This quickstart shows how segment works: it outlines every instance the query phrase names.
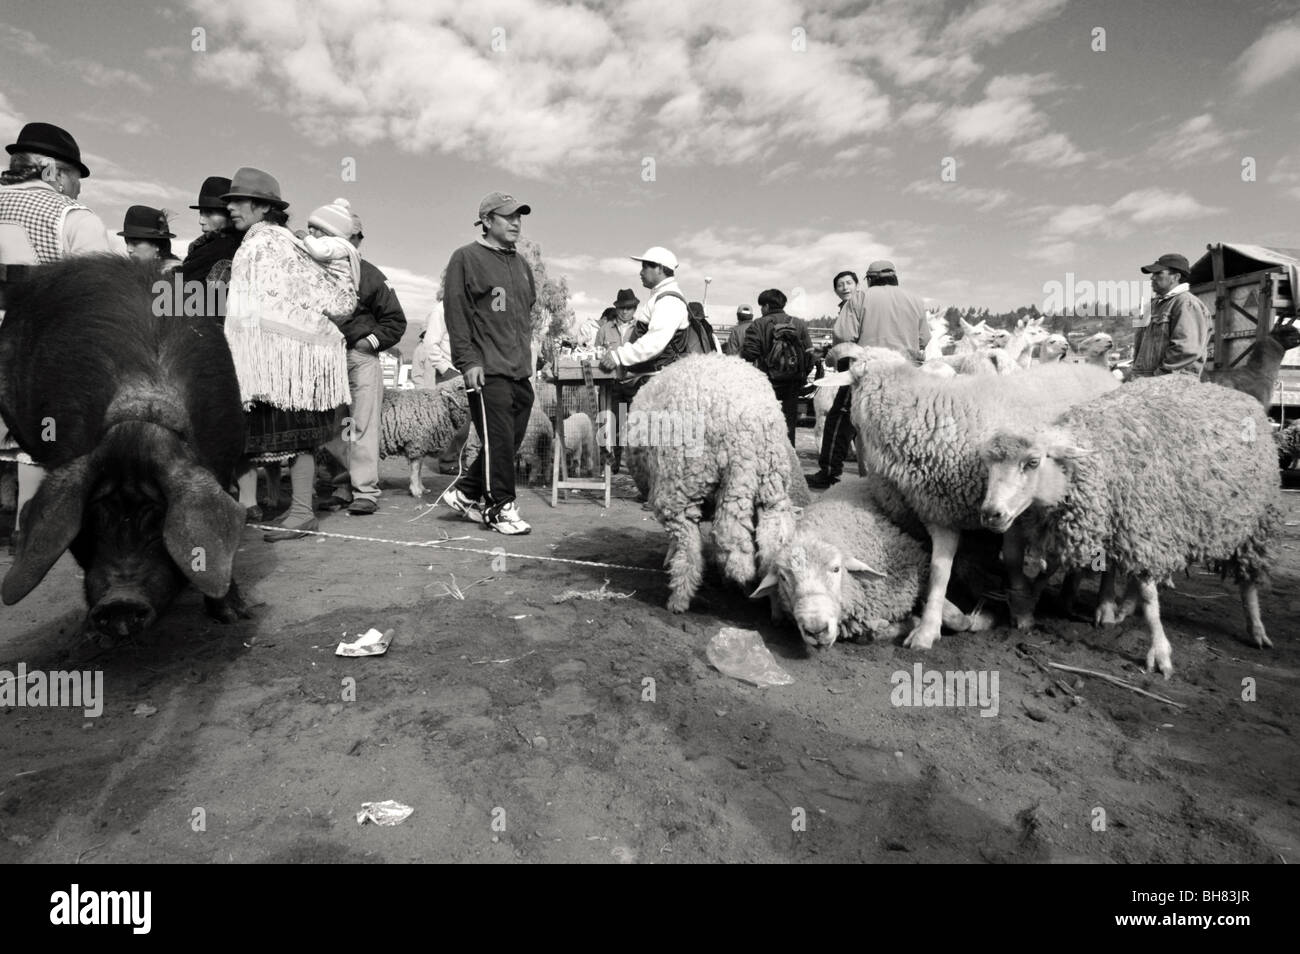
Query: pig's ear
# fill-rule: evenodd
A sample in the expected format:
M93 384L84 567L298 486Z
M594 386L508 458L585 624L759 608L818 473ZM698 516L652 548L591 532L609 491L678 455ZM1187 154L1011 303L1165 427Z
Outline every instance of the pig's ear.
M757 599L769 594L776 588L778 581L776 570L770 567L757 587L750 595L749 599Z
M20 514L21 536L14 563L0 585L0 597L7 606L22 600L39 583L80 532L85 502L91 480L90 454L47 473L35 494Z
M860 572L870 574L882 578L886 578L887 574L876 570L864 562L859 560L852 556L844 557L843 565L844 569L856 573Z
M190 462L178 463L166 470L163 476L163 491L168 503L163 532L166 549L178 568L205 596L220 598L226 594L230 586L233 560L245 522L245 511L219 484L210 472Z

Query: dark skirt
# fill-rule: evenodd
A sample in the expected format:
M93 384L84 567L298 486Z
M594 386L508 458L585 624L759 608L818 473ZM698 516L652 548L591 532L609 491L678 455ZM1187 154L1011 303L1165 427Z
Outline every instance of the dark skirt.
M263 402L256 402L246 414L247 433L244 455L250 457L301 452L313 453L315 449L331 440L334 435L336 411L299 411L285 410Z

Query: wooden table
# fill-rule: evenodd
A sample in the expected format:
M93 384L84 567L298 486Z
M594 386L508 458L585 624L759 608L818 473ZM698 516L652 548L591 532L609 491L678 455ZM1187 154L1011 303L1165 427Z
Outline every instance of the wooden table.
M603 371L595 361L586 362L586 366L574 359L565 357L559 360L558 365L549 379L556 388L556 400L553 426L552 507L557 506L562 492L581 489L604 489L604 507L610 507L612 486L612 470L610 460L614 428L609 425L606 412L616 413L618 409L612 408L612 389L617 380L616 373ZM597 389L597 418L593 423L595 434L604 433L602 466L604 478L570 478L568 474L566 448L564 440L564 394L565 388L593 386Z

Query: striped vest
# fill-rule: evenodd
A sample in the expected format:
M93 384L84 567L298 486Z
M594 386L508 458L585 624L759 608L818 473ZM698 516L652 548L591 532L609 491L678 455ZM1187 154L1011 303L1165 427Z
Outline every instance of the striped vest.
M50 189L24 187L20 188L0 186L0 222L17 224L24 230L42 265L60 260L65 254L63 228L66 214L73 209L88 209L73 199Z

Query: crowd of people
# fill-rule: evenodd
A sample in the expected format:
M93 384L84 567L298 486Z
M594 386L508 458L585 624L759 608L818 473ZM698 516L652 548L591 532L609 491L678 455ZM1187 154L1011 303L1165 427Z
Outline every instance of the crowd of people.
M365 516L378 510L380 419L384 394L380 354L400 341L408 321L385 275L359 254L364 235L360 218L344 198L315 208L301 231L290 232L288 207L276 178L261 170L243 166L231 178L208 176L194 204L202 234L177 258L166 213L140 204L128 209L120 232L132 259L184 283L226 288L229 294L205 297L205 317L220 322L230 343L246 412L247 438L238 494L252 521L260 521L254 466L288 464L292 503L266 541L298 539L317 529L314 451L343 429L347 476L321 508ZM496 191L479 203L476 239L454 251L447 266L441 311L430 317L413 370L414 384L429 387L462 376L481 452L440 498L450 509L496 532L511 535L530 532L517 507L514 464L535 397L531 313L538 294L532 269L516 249L529 205ZM82 180L90 176L74 137L55 125L37 122L23 126L0 180L0 307L5 283L22 280L23 269L71 256L111 252L101 218L79 200ZM600 367L618 376L611 392L615 406L627 410L645 381L695 349L694 326L708 327L700 303L688 302L677 282L678 258L659 245L635 257L646 299L622 288L591 334L601 352ZM839 271L832 282L840 303L833 341L893 349L919 362L931 335L923 299L901 286L893 263L881 260L867 266L863 288L854 270ZM759 317L743 304L722 351L751 363L768 377L785 416L789 441L794 444L798 400L817 359L805 320L786 314L787 296L773 287L758 294ZM1147 325L1137 330L1133 376L1180 372L1201 375L1209 340L1209 314L1187 287L1188 259L1171 253L1146 266L1156 297ZM838 481L855 432L849 413L849 388L842 387L828 412L813 487L826 487ZM35 492L40 472L20 457L19 508ZM440 469L455 473L469 424L443 452ZM612 467L621 467L622 434L615 434Z

